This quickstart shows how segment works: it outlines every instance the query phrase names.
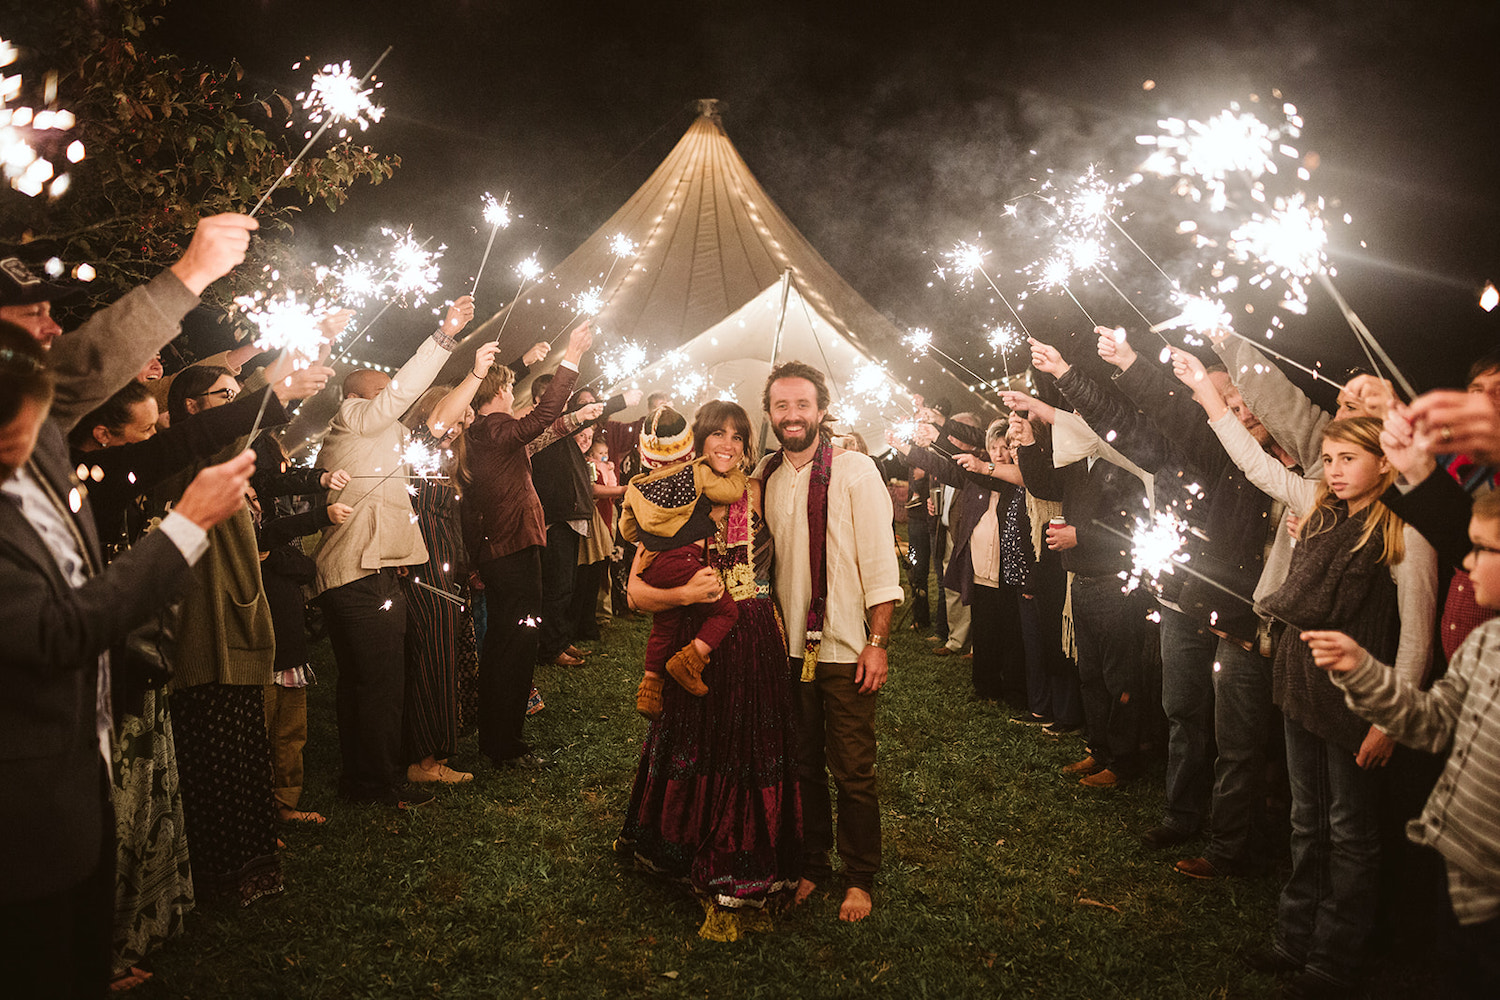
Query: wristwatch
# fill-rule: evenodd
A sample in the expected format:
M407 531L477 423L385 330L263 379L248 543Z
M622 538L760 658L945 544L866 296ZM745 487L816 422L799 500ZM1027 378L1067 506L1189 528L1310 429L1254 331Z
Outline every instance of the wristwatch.
M889 635L872 634L868 637L867 644L876 648L885 649L888 647L889 639Z

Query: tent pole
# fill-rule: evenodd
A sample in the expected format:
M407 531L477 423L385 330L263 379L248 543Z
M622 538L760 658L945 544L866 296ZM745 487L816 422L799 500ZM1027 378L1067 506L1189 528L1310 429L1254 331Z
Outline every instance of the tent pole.
M775 368L778 359L786 316L790 290L791 270L785 270L781 276L781 291L777 322L773 339L772 349L769 361L771 369ZM761 422L758 447L758 453L763 456L766 452L769 430L769 414Z

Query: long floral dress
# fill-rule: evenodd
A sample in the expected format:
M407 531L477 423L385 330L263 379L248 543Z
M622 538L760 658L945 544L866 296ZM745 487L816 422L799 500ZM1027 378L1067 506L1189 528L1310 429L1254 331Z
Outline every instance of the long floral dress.
M733 506L718 537L707 543L708 565L716 570L739 607L739 622L717 649L703 677L710 691L700 699L673 682L665 686L662 714L649 727L618 848L646 868L689 883L708 911L700 936L720 940L737 940L740 931L768 926L766 907L794 891L800 874L802 826L795 757L796 739L792 673L779 616L769 594L770 538L747 496ZM678 639L683 646L698 632L698 616L686 614Z

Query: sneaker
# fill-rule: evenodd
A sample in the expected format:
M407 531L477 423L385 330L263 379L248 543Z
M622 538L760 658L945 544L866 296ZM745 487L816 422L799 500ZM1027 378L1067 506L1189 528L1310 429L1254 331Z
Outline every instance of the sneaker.
M1080 779L1080 784L1087 787L1096 788L1105 788L1114 787L1121 783L1113 771L1107 768L1091 773Z
M1142 843L1148 848L1154 850L1161 850L1181 845L1194 837L1192 832L1179 830L1165 825L1160 825L1147 830L1141 837Z
M1008 718L1010 723L1024 726L1043 727L1051 726L1053 723L1047 719L1028 712Z
M1209 880L1219 878L1224 874L1207 858L1197 857L1177 861L1174 865L1174 870L1189 877L1204 880Z
M434 783L455 784L470 782L475 778L472 773L456 770L442 763L438 763L434 769L429 771L422 768L420 764L410 764L407 770L407 781L412 784Z
M1105 768L1091 755L1079 761L1065 766L1061 769L1063 774L1092 774Z
M1081 733L1083 727L1076 725L1063 725L1056 722L1052 722L1046 724L1041 727L1041 732L1046 735L1052 737L1058 737L1075 735Z

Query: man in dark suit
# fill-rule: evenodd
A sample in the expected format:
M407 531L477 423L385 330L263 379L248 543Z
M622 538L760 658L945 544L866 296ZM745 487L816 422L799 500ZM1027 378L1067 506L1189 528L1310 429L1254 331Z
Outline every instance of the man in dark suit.
M167 599L205 546L205 532L240 507L254 460L251 452L201 472L157 531L105 568L83 484L73 478L64 435L70 423L121 387L178 330L177 323L206 285L242 261L253 220L237 215L203 220L185 257L153 282L132 292L54 346L51 357L25 328L0 322L0 595L0 635L7 637L0 675L0 781L7 790L0 807L0 958L8 990L26 997L101 996L108 980L114 846L107 771L110 752L109 649ZM24 281L33 293L30 276L5 272L0 299Z

